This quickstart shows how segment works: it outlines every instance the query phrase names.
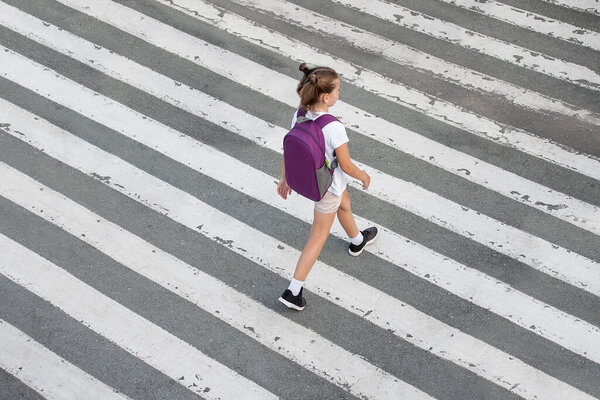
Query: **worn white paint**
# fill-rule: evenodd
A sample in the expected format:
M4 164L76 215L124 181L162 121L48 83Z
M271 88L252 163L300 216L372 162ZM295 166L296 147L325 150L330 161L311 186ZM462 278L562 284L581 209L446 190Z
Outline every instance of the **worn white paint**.
M0 367L24 383L46 399L56 399L123 400L130 398L118 392L37 342L32 338L0 318ZM0 254L0 264L3 263L4 254ZM23 262L19 260L13 267L17 267Z
M592 89L600 90L600 76L590 68L567 61L562 60L473 31L452 23L382 0L332 0L336 3L359 10L362 12L438 39L443 40L497 59L504 62L522 67L563 80ZM350 36L349 31L339 32L346 40L356 43L356 34ZM383 38L377 37L381 45L391 41ZM297 16L288 12L284 14L286 18L293 18ZM386 50L383 54L388 55L391 50ZM260 1L264 4L261 0L252 0L252 2ZM333 22L328 17L327 22ZM367 43L371 44L372 38ZM245 2L249 0L237 0ZM368 34L364 31L363 36Z
M310 59L313 64L325 65L335 65L338 70L343 73L344 79L373 92L373 83L385 78L366 69L369 74L361 78L361 69L345 61L330 55L323 51L312 47L298 40L286 36L278 32L262 27L255 23L233 13L221 10L216 7L201 0L179 0L175 1L165 0L160 0L165 4L189 14L254 44L294 59L299 62ZM577 118L587 123L600 126L600 116L589 111L546 96L529 89L520 87L493 77L475 73L473 76L464 79L462 83L466 87L486 91L500 95L516 105L532 110L545 113L549 112L562 114ZM412 104L412 97L418 93L430 97L430 103L441 100L409 88L413 96L389 99L410 108L416 106ZM426 66L432 67L431 63L435 61L440 65L445 65L444 72L453 71L464 71L462 67L448 65L441 60L432 60L430 56L425 56L427 60ZM423 57L412 54L409 60L417 60ZM397 83L390 81L388 85L397 85ZM410 49L407 53L411 54L416 50ZM431 111L425 109L426 114ZM374 92L381 95L379 91Z
M466 86L473 85L472 81L476 79L489 78L488 76L460 67L428 54L348 24L298 6L283 0L233 0L243 5L257 9L280 18L288 23L320 34L338 37L357 47L373 53L380 54L392 61L419 69L430 71L448 80L456 80ZM444 40L448 40L483 51L486 41L490 48L485 51L505 61L510 60L509 51L513 52L518 65L589 89L600 90L600 75L587 67L552 58L542 55L534 56L527 50L495 40L474 32L466 33L471 39L463 38L458 42L460 35L457 31L463 29L440 20L432 21L436 23L427 24L425 17L412 16L411 13L419 14L410 10L397 8L388 3L391 8L378 14L385 17L387 11L406 17L411 16L412 23L406 26L416 30L422 26L429 25L423 29L429 35L435 34ZM435 30L437 24L443 24L450 32ZM450 70L455 71L453 76Z
M493 140L499 140L503 143L539 157L551 160L553 152L564 153L563 148L559 150L547 140L535 139L539 143L529 143L532 139L529 133L475 114L455 105L389 79L368 69L357 66L274 31L260 27L255 23L227 11L223 11L202 1L179 0L175 1L161 0L167 5L178 9L254 44L263 47L299 61L310 60L315 64L335 66L345 80L394 102L475 134ZM516 86L479 73L474 73L461 81L461 85L473 89L488 91L505 97L516 105L536 111L558 113L578 118L588 123L600 126L600 116L592 112L540 94L532 90ZM424 53L420 56L414 55L406 56L412 61L422 59L425 66L443 65L443 72L454 71L466 71L463 67L448 65L442 60L438 60Z
M458 6L493 18L507 23L555 38L577 44L600 52L600 32L598 32L573 25L569 23L529 11L491 0L483 2L474 0L439 0L445 3Z

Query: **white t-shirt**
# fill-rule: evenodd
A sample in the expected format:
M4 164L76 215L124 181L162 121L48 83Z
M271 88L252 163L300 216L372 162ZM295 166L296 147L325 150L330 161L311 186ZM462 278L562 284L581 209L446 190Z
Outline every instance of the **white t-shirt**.
M325 156L330 165L335 158L333 154L335 149L349 141L344 125L340 121L335 121L323 127L323 131L325 142ZM338 196L342 195L347 185L347 176L339 166L334 171L332 178L332 183L328 191ZM320 116L328 113L313 113L309 110L306 114L307 118L314 120ZM297 118L297 110L294 115L290 130L295 125Z

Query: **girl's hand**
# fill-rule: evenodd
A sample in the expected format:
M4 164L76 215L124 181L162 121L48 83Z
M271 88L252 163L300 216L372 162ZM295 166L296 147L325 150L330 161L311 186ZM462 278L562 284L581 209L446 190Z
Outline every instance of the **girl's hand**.
M361 179L363 187L362 185L362 187L364 190L368 189L368 188L370 184L370 177L365 170L362 170L364 177Z
M287 196L292 193L292 190L284 179L281 179L277 187L277 191L278 193L284 200L287 199Z

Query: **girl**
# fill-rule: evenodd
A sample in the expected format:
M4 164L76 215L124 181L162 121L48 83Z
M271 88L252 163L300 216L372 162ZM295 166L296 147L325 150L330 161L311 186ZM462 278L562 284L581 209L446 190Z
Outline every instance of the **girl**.
M378 233L376 228L372 227L360 232L357 228L350 206L350 198L346 190L347 181L346 174L361 181L363 189L367 189L370 183L370 177L364 170L360 170L351 160L347 144L349 140L344 127L338 120L327 125L322 129L326 147L326 158L329 164L337 157L339 167L335 169L332 183L324 197L314 205L314 217L309 238L298 260L293 278L288 288L279 299L285 306L298 310L303 310L306 303L302 293L304 281L318 257L327 238L336 215L346 233L351 239L349 253L354 256L360 255L364 247L375 240ZM300 106L306 114L305 116L313 120L328 112L339 98L340 80L333 68L319 67L309 69L304 62L299 68L304 74L297 88L297 92L301 99ZM292 191L286 181L285 166L282 158L282 174L277 189L279 195L285 200ZM297 120L298 110L292 120L292 128Z

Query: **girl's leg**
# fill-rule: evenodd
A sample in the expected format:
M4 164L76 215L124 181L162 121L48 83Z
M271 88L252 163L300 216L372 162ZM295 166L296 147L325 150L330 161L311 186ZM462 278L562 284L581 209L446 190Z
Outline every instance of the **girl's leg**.
M336 215L336 213L326 214L319 213L315 209L313 223L311 229L309 238L302 252L297 264L293 278L299 281L304 281L317 259L327 238Z
M351 210L351 205L350 196L345 189L342 195L342 200L337 212L337 216L339 221L346 233L350 238L355 238L359 233L354 217Z

